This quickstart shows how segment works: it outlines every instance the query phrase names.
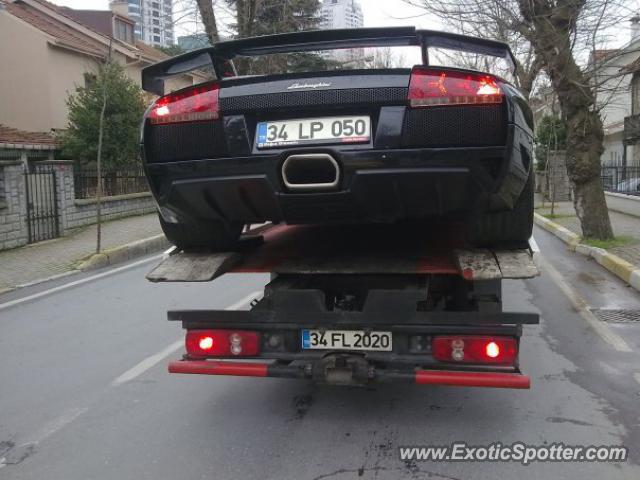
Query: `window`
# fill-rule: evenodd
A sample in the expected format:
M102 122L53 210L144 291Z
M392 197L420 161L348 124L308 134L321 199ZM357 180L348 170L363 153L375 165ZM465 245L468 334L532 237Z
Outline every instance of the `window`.
M152 14L152 16L157 18L158 16L159 18L159 12L157 11L153 11Z
M157 35L153 37L153 41L156 42L158 42L159 44L160 40L160 36L157 36Z
M153 19L153 25L159 25L160 23L158 19Z
M158 28L154 28L153 31L154 34L160 34L160 29Z
M115 19L114 32L114 36L116 39L124 41L129 43L133 43L133 26L130 24L122 21L118 19Z

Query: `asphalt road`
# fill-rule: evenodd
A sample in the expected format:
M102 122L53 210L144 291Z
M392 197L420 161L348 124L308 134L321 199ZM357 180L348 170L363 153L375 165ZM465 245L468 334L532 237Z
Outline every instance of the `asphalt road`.
M297 380L167 375L166 361L180 356L181 326L165 321L166 309L239 307L265 284L266 275L228 275L211 284L150 284L143 279L152 262L121 269L93 280L71 277L52 285L42 285L0 297L0 479L14 479L340 479L373 478L478 479L581 478L640 479L640 323L604 324L584 311L587 306L640 309L640 296L589 260L567 252L558 240L537 229L535 234L548 266L542 278L505 283L505 310L540 311L541 326L526 326L522 345L521 366L533 378L531 391L389 385L373 390L318 387ZM632 457L625 463L537 463L526 467L516 463L458 463L404 462L399 459L398 446L445 445L457 440L476 445L519 442L538 445L562 442L567 445L626 445ZM43 295L38 292L81 280L77 284Z

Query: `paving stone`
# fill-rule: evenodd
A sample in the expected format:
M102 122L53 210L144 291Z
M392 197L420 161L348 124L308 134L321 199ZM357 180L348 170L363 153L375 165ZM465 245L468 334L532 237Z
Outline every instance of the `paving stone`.
M70 270L75 262L94 253L96 244L96 225L84 227L70 235L57 239L34 244L11 250L0 252L0 290L49 277ZM156 213L139 216L129 217L108 222L102 225L102 244L104 249L113 248L162 233Z
M610 211L609 214L615 236L624 236L631 237L637 240L637 241L629 245L607 249L612 253L637 266L640 268L640 217L633 216L617 212ZM561 216L551 220L555 222L575 233L582 235L579 219L575 215L575 211L572 202L559 202L555 205L554 214ZM551 209L548 201L543 208L539 202L536 211L542 215L551 213Z

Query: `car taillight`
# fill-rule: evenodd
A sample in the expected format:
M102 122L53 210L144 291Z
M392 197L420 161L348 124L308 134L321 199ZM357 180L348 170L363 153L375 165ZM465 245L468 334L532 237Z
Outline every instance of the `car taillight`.
M148 117L151 124L162 124L211 120L219 119L218 101L219 93L219 84L213 83L211 84L193 87L169 94L158 99L154 104L149 113Z
M495 78L491 75L456 71L430 69L422 67L417 67L412 70L409 87L408 98L411 107L422 107L452 105L469 105L498 104L503 101L503 93Z
M438 361L458 363L513 364L517 356L517 343L515 338L509 337L485 336L463 336L434 336L432 340L432 355Z
M259 333L250 331L224 330L189 330L186 334L185 344L187 353L191 356L196 357L248 356L253 356L258 354L260 350Z

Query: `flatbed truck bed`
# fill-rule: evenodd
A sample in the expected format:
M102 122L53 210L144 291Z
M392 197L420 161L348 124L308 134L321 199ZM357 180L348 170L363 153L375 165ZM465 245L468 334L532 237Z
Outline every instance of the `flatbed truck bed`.
M535 244L497 249L471 249L465 245L461 231L450 224L417 231L415 226L301 226L265 225L244 235L237 252L173 251L146 276L151 282L208 282L227 273L271 273L262 298L254 301L249 311L205 310L180 310L167 312L170 321L180 321L186 332L184 357L168 365L171 373L299 378L320 383L363 386L384 382L399 381L428 384L514 388L530 388L530 379L519 370L518 353L523 324L538 324L537 313L502 311L502 279L528 279L540 274L535 263Z

